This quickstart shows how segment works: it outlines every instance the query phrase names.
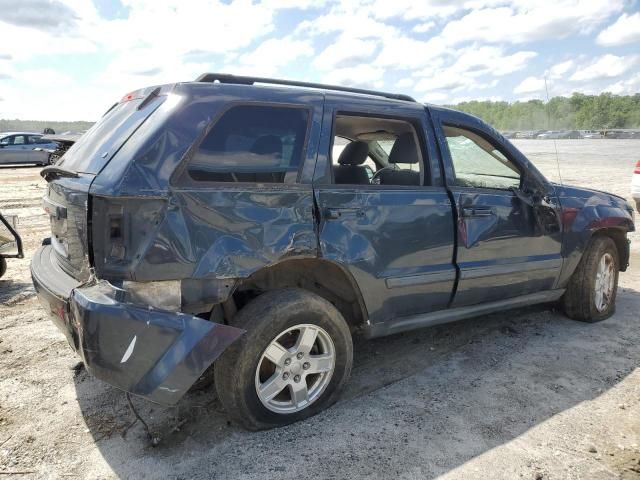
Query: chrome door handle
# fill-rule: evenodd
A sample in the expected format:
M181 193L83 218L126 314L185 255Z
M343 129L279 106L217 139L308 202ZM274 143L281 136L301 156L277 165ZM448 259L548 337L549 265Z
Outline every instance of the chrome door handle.
M462 207L462 217L488 217L493 215L492 209L489 207Z

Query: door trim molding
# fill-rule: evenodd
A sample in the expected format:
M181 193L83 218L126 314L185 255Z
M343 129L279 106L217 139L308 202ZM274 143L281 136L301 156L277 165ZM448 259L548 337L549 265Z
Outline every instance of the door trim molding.
M564 294L565 289L555 289L516 297L482 304L443 310L426 314L421 314L393 319L381 323L366 325L364 332L367 338L379 337L411 330L443 324L505 310L556 301Z

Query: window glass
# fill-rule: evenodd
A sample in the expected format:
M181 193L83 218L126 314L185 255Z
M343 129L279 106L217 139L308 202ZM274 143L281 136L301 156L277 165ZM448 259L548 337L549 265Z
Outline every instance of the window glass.
M296 181L298 169L302 161L308 121L308 110L299 108L245 105L231 108L214 125L187 166L187 171L190 178L196 181L278 183Z
M5 145L9 145L12 139L12 137L5 137L0 140L0 144Z
M39 136L29 136L28 139L28 143L31 144L35 144L48 143L45 141L41 141L41 137Z
M422 168L423 163L417 135L411 123L402 120L385 118L363 117L352 115L337 115L333 131L335 135L332 153L332 169L334 183L353 185L390 185L421 186Z
M23 145L26 143L26 139L24 135L17 135L13 137L13 141L12 144L15 145Z
M443 126L455 173L455 182L457 186L502 189L519 188L521 176L517 167L489 142L482 137L468 130L450 126Z

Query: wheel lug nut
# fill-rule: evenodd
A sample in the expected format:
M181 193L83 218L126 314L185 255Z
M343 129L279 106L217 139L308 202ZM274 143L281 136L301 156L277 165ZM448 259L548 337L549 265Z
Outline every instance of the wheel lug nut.
M310 364L309 362L305 362L303 365L303 369L306 370L310 368Z
M297 359L300 359L305 355L301 352L300 352L296 355Z
M297 382L299 382L301 378L300 375L295 375L294 377L294 381Z
M282 380L286 380L288 379L290 374L287 372L285 372L282 377L284 379Z
M292 359L289 358L285 359L284 364L288 366L289 365L291 364L291 360Z

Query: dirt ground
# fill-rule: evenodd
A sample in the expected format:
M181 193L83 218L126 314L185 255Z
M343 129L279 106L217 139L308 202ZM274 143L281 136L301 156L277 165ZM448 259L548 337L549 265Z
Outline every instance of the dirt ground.
M584 479L640 478L640 259L639 234L632 234L632 268L621 276L617 313L609 320L592 325L571 321L555 311L540 307L498 314L367 342L356 337L354 372L346 391L335 406L310 420L272 431L249 433L227 423L213 388L189 394L177 408L162 408L134 398L134 404L161 442L153 448L139 422L126 431L133 418L123 393L72 368L78 360L38 305L28 272L29 259L49 230L40 202L44 187L36 167L9 168L0 168L0 207L4 213L19 215L27 259L10 261L8 274L0 282L0 476L26 478L317 479L425 479L429 478ZM640 140L563 140L556 142L564 182L606 190L628 197L632 168L640 156ZM529 140L516 143L552 179L558 179L553 141Z

